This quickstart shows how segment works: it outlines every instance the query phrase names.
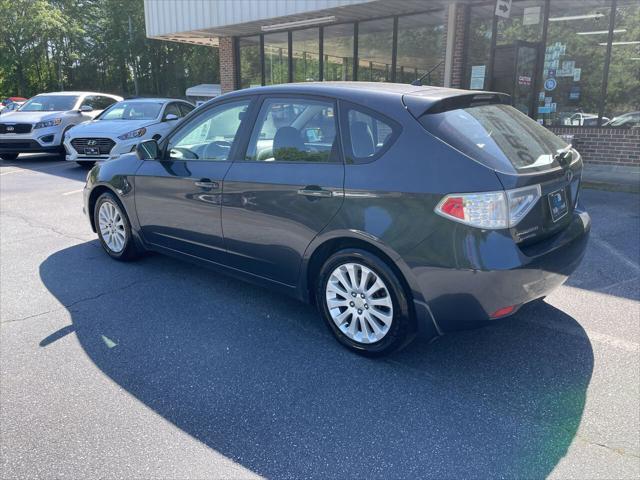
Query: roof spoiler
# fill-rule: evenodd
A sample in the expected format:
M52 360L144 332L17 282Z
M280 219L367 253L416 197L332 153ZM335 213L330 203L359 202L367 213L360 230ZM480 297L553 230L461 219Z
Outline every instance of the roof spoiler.
M410 113L416 118L426 114L433 114L458 109L482 105L497 104L502 104L511 105L512 101L511 96L503 93L495 92L467 92L454 95L449 95L443 98L438 96L423 95L418 94L407 94L403 96L403 102Z

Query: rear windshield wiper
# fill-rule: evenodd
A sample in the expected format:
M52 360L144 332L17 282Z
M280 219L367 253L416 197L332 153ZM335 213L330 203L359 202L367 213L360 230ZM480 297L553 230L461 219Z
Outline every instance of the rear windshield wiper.
M570 143L568 146L562 149L557 150L556 156L554 154L554 159L563 166L567 166L571 163L572 157L572 146Z

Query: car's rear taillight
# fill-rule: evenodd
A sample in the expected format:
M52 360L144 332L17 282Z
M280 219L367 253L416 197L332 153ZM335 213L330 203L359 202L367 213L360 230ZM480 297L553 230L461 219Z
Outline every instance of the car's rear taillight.
M522 188L504 191L475 193L447 194L436 206L435 212L445 217L464 224L483 229L503 229L512 227L525 217L541 196L540 184Z

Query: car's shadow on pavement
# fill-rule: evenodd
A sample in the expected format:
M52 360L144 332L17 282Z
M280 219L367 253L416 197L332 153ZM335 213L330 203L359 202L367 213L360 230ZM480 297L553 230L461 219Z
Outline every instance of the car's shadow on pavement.
M15 160L8 161L0 160L0 166L18 168L40 173L57 176L74 180L85 181L89 168L86 166L82 166L74 162L67 162L63 155L49 154L32 154L28 155L21 155Z
M567 451L580 422L593 366L593 352L588 338L574 319L545 303L523 309L516 317L485 329L446 336L431 344L419 340L389 359L371 360L349 353L334 341L312 307L238 281L157 255L132 264L114 263L92 241L51 254L39 267L43 283L71 313L72 324L41 340L42 349L72 333L98 368L147 407L213 449L258 474L275 478L395 478L418 477L453 478L541 478L547 476Z

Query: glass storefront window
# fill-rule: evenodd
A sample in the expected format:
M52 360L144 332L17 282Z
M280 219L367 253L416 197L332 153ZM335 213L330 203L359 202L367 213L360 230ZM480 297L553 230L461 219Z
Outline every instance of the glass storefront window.
M270 85L284 83L288 82L288 32L279 32L264 35L264 58L265 80L265 85Z
M606 104L605 105L604 116L611 119L610 126L628 128L640 126L640 5L635 1L624 1L619 0L617 5L611 50L611 55L608 79ZM608 41L606 35L598 35L599 43ZM599 45L602 50L606 50L606 45Z
M522 0L512 2L509 18L496 17L496 43L490 89L506 93L512 96L514 105L520 111L528 115L533 113L536 99L534 89L535 74L541 50L542 29L544 22L544 12L545 4L544 0Z
M260 39L257 34L256 36L240 38L239 43L240 75L240 88L246 88L261 85Z
M320 79L319 70L319 28L314 28L310 29L292 31L292 50L293 72L293 82L317 81Z
M484 90L489 88L488 76L492 33L492 22L495 3L490 5L471 6L467 42L466 41L467 58L465 69L465 79L461 88L476 90Z
M343 24L324 27L323 31L324 81L344 81L353 80L353 62L354 40L354 24Z
M444 22L444 11L421 14L398 17L397 51L396 66L396 83L410 83L433 69L430 75L423 80L423 85L443 86L445 29Z
M509 18L497 17L496 45L512 45L515 41L538 42L541 40L544 20L544 0L515 0L512 4Z
M393 42L393 18L387 18L385 19L369 21L359 23L358 30L358 68L357 79L360 81L391 81L391 73Z
M542 88L537 94L537 120L547 125L596 126L598 122L598 113L601 101L603 72L606 52L607 33L609 28L610 0L571 0L562 2L551 2L550 6L548 30L541 84Z

